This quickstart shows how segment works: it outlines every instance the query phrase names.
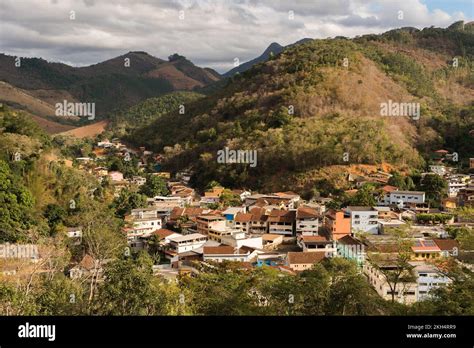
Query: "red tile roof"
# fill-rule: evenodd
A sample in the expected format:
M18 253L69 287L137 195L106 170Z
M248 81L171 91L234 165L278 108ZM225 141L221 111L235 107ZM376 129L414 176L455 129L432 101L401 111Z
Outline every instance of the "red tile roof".
M288 252L288 261L290 265L293 264L313 264L317 263L321 261L325 258L325 252L323 251L321 252Z
M170 230L166 229L160 229L153 232L153 233L157 235L162 239L163 239L171 235L175 234L177 233Z
M241 212L237 213L234 220L237 222L248 222L252 220L252 218L253 214L249 213L239 213Z
M452 239L433 239L433 240L439 248L440 250L447 251L451 251L455 248L459 248L459 244L456 240Z
M230 246L218 246L206 247L207 246L203 247L203 254L234 254L234 247Z
M329 240L324 236L319 235L315 236L302 236L300 237L303 242L323 242L329 242Z
M298 219L305 218L318 218L319 216L318 212L315 209L307 207L299 207L297 210L296 216Z

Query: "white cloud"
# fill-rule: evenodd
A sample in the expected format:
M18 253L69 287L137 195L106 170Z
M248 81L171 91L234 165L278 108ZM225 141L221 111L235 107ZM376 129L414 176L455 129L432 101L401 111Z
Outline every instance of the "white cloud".
M287 0L239 0L231 2L224 0L114 0L50 0L2 0L0 6L0 46L5 54L40 56L51 61L65 61L80 65L92 64L134 50L143 50L162 59L175 52L184 55L197 64L212 67L222 72L233 67L233 58L238 57L242 62L258 56L271 42L277 41L284 46L305 37L322 38L340 35L347 36L382 32L396 27L413 26L420 28L431 25L444 27L459 19L465 19L465 14L458 12L450 14L437 9L431 11L419 0L387 1L363 0L336 0L326 1L304 0L293 1ZM70 20L70 11L75 11L76 20ZM184 20L179 19L179 10L184 10ZM398 11L403 11L403 20L398 19ZM289 19L289 11L294 11L294 19Z

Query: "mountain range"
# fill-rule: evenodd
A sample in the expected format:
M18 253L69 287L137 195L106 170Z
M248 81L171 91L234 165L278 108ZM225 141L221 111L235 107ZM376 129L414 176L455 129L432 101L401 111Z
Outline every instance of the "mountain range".
M72 102L96 102L96 113L101 117L106 117L118 109L127 108L136 104L148 98L154 97L178 90L191 90L206 86L221 79L220 75L212 69L198 67L184 57L177 54L171 55L167 61L151 56L145 52L135 51L97 64L85 67L73 67L60 63L51 63L39 58L21 58L17 68L16 64L16 57L0 54L0 80L7 84L10 89L9 98L2 94L0 100L8 104L12 103L36 114L38 107L32 108L32 104L41 104L52 107L65 99ZM50 111L42 110L39 116L54 116ZM22 102L23 98L26 93L30 96L28 102ZM12 92L14 88L18 89L17 93ZM39 100L33 103L33 99Z
M193 169L196 174L193 178L194 186L202 188L213 179L228 187L247 187L265 190L294 189L303 192L314 188L316 181L328 181L327 191L344 188L347 165L370 165L375 170L389 167L404 172L423 171L430 154L435 149L442 148L459 154L461 163L466 166L474 151L473 131L474 127L474 27L472 23L456 23L448 28L401 28L378 35L371 34L349 39L341 37L322 40L311 40L290 47L246 71L232 76L224 86L216 92L186 105L186 113L173 112L162 115L151 123L136 129L127 136L129 141L166 153L166 168L171 171ZM225 147L258 151L258 165L254 168L241 164L226 165L217 163L216 152ZM420 117L384 117L381 113L381 106L392 102L396 104L411 103L420 107Z

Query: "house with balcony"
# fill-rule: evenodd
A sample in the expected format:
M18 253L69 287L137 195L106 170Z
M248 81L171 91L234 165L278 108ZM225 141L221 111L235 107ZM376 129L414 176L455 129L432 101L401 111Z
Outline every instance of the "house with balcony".
M302 235L297 237L297 245L301 247L304 252L318 252L323 251L328 253L327 256L334 254L336 250L333 245L333 242L329 240L324 236L316 235Z
M216 229L217 228L223 228L226 226L226 222L224 217L220 215L214 214L206 214L202 215L196 216L197 232L205 235L209 234L209 232L212 228Z
M385 274L391 274L391 272L396 272L399 267L394 260L385 260L387 261L377 263L377 265L371 261L363 263L363 271L369 283L381 297L388 301L392 299L393 294L395 301L406 304L411 304L417 301L418 294L417 296L418 285L413 276L411 271L407 269L403 271L400 269L402 273L401 278L406 280L397 282L397 284L389 283Z
M288 211L289 210L283 210L273 209L270 213L267 220L268 222L268 232L272 234L281 234L287 236L294 236L295 234L296 211L292 210Z
M182 236L182 234L166 229L162 228L153 232L153 235L155 235L159 238L161 247L169 244L171 239L173 238Z
M424 260L435 259L441 256L441 250L435 242L431 239L418 239L413 242L411 249L414 255L413 256L413 260Z
M232 234L242 232L241 230L233 228L229 226L224 222L226 221L218 221L212 225L214 226L212 227L211 227L207 234L209 239L220 243L222 242L222 238L227 236L231 236Z
M220 199L220 197L225 189L222 187L215 187L210 190L204 192L204 195L199 202L201 206L204 205L214 204L219 203Z
M156 208L150 207L152 208L140 208L132 209L131 212L130 216L135 219L157 218L159 217L158 211Z
M313 208L302 206L297 209L296 214L296 234L307 235L318 235L319 227L319 213Z
M413 270L415 274L416 278L417 287L416 300L420 301L424 300L428 298L432 295L432 290L449 285L453 281L449 277L438 268L432 264L429 264L425 262L409 262L414 268Z
M453 175L449 176L447 180L448 184L448 196L452 198L453 197L457 197L458 193L463 189L467 188L469 183L470 183L470 176L468 175L456 174L458 175Z
M171 258L177 255L187 252L193 251L203 247L207 241L208 237L199 233L193 233L193 234L177 236L169 238L169 246L168 250L165 250L165 255L167 258Z
M251 223L253 214L249 213L244 213L240 212L238 213L237 213L234 220L233 219L234 228L246 233L250 232Z
M249 223L249 232L253 234L263 234L268 232L268 219L267 210L264 208L257 207L253 207L250 211L251 217L251 219Z

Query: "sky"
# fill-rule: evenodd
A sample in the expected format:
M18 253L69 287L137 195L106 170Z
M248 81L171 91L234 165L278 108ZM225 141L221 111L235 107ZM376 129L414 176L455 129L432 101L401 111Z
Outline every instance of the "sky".
M257 57L274 41L286 46L303 38L324 38L338 36L352 37L372 33L380 33L394 28L410 26L420 28L432 26L446 27L458 20L470 21L474 18L473 0L227 0L0 0L0 53L25 57L38 57L75 66L83 66L93 64L133 51L144 51L163 59L174 53L182 54L198 66L213 68L221 73L233 69L235 57L243 62Z

